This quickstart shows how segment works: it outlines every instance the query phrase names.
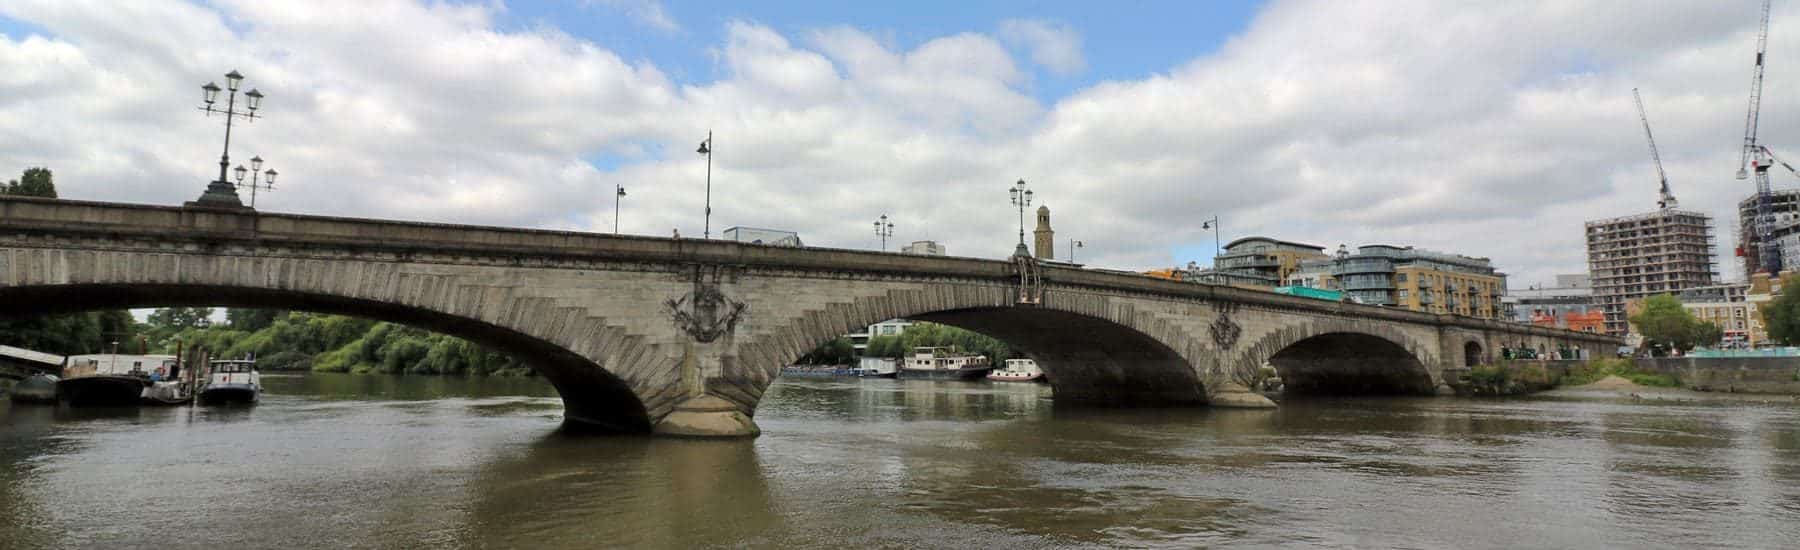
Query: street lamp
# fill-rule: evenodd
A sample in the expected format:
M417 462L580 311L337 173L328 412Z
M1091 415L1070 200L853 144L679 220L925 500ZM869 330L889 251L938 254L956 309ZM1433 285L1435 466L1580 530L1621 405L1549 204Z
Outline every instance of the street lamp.
M1070 252L1069 263L1075 263L1076 255L1076 251L1080 248L1084 247L1084 241L1070 239Z
M1220 234L1218 217L1216 215L1211 219L1203 222L1202 229L1213 229L1215 232L1215 263L1217 257L1220 253Z
M234 188L249 188L253 194L250 206L253 210L256 202L257 189L274 191L274 182L278 172L272 169L259 172L263 162L259 155L251 159L251 167L247 169L241 164L234 169L236 183ZM247 173L252 181L247 184L243 182ZM259 177L263 178L259 184Z
M707 157L706 180L705 219L703 230L703 238L710 238L710 169L712 154L712 148L713 138L712 133L709 129L707 137L699 146L696 152Z
M893 232L894 224L888 221L888 215L882 214L877 221L874 222L874 231L881 239L881 250L885 252L885 244L888 237L892 236Z
M622 184L616 184L615 197L615 224L614 231L615 235L619 233L619 207L621 199L626 196L627 192L623 189Z
M252 89L244 94L247 100L246 111L236 111L235 101L243 76L234 70L226 74L228 95L227 106L223 109L215 108L216 99L221 89L211 81L202 87L204 104L200 109L209 115L215 113L223 114L226 120L224 144L220 162L220 172L217 180L210 182L206 190L200 198L188 205L240 208L244 206L234 187L227 179L227 173L229 166L229 149L231 130L235 119L242 118L248 121L258 118L257 111L263 96L258 90Z
M1028 187L1024 179L1019 179L1015 185L1009 188L1012 204L1018 208L1019 228L1019 240L1014 256L1031 256L1024 240L1024 230L1023 213L1026 207L1030 205L1033 193Z

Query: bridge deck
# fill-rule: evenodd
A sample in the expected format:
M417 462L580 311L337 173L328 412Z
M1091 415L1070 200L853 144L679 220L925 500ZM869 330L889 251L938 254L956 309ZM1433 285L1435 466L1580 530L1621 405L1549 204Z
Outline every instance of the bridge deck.
M648 261L735 265L815 271L840 271L955 279L1010 280L1018 277L1010 261L809 247L789 248L714 240L685 239L261 212L7 196L0 198L0 230L21 235L101 234L116 237L188 241L204 245L241 244L260 246L394 252L403 255L422 253L503 258L529 265L548 260ZM1434 314L1351 303L1331 302L1210 284L1182 282L1132 274L1044 265L1042 278L1048 287L1071 286L1288 309L1408 323L1426 323L1547 336L1570 337L1615 343L1618 339L1602 335L1445 314Z

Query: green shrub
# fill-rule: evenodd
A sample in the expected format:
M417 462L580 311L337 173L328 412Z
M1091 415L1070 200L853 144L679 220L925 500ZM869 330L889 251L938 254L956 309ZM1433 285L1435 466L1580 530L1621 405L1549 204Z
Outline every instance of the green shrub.
M1604 358L1590 361L1570 369L1569 374L1560 381L1559 385L1572 386L1590 384L1608 376L1619 376L1640 385L1660 387L1680 387L1680 380L1674 375L1648 372L1639 370L1634 361L1628 358Z

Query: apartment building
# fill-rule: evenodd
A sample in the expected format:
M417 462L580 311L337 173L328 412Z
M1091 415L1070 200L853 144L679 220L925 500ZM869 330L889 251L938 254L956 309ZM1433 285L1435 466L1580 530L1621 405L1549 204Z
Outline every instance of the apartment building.
M1586 222L1586 244L1593 300L1605 315L1606 333L1623 337L1631 331L1627 318L1627 304L1655 294L1676 293L1689 288L1712 285L1716 279L1712 219L1703 213L1671 209L1665 209L1643 214Z

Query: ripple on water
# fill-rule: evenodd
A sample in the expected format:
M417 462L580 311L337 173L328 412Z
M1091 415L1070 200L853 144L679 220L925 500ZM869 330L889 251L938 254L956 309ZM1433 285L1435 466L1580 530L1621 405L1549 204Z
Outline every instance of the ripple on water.
M1615 400L1289 399L1277 411L1089 410L1054 407L1044 387L878 381L778 381L756 412L762 438L731 442L559 437L560 400L540 386L506 394L473 380L329 377L279 378L264 403L254 408L157 410L99 414L0 408L0 546L111 548L183 533L170 547L305 547L584 548L597 547L1186 548L1206 546L1373 547L1784 547L1794 538L1800 507L1800 416L1792 409L1741 405L1639 405Z

